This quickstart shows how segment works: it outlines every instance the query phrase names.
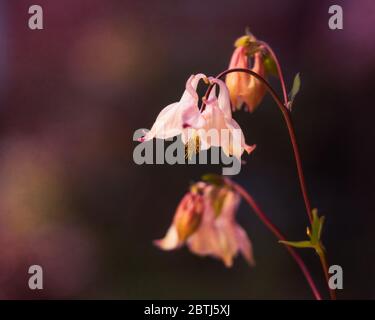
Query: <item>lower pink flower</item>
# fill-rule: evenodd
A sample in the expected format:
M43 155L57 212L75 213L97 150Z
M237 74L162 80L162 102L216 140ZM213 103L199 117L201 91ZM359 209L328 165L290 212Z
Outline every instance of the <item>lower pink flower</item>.
M164 250L172 250L180 247L186 244L192 253L202 256L209 256L220 259L224 262L225 266L232 267L234 257L240 252L248 263L253 266L255 264L251 242L243 228L236 222L235 217L240 201L240 196L226 186L215 186L200 182L193 185L190 190L182 199L176 211L174 219L164 238L155 241L156 246Z

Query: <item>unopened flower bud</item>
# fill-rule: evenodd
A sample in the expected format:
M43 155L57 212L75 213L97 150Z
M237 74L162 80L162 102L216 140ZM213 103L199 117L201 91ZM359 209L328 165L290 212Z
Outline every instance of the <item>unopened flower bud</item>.
M204 202L202 196L196 193L188 193L182 200L177 210L174 220L174 224L176 228L179 240L183 242L197 230L201 222L204 208Z
M244 103L248 111L253 112L264 97L266 89L263 83L251 75L243 72L231 72L226 77L226 84L229 90L233 110L240 109L242 104ZM233 52L229 66L229 69L240 68L245 69L249 69L249 56L253 56L253 67L250 69L265 78L265 71L263 53L258 49L260 48L255 38L251 35L247 35L239 38L235 43L236 48Z

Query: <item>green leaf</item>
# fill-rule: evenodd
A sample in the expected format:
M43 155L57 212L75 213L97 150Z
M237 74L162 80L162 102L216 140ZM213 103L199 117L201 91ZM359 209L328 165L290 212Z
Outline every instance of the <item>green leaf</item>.
M310 239L313 244L316 244L320 242L321 235L325 219L324 215L320 217L319 218L317 209L313 209L312 212L313 220L311 229Z
M291 90L289 94L289 109L291 109L293 103L295 98L299 91L301 86L301 82L300 75L301 74L297 73L294 78L293 85Z
M317 210L315 209L312 210L312 215L313 219L311 229L311 234L310 239L311 237L311 242L316 243L318 240L318 232L320 224L320 221L317 212Z
M274 75L272 76L277 76L278 74L277 68L276 64L274 60L271 56L271 55L268 54L264 57L263 62L264 66L267 74Z
M321 241L321 235L325 219L324 215L319 218L317 209L312 209L312 220L311 228L307 227L307 234L310 240L302 241L279 241L279 243L298 248L314 248L318 255L320 255L324 252L324 247Z
M297 73L294 78L292 89L290 93L290 96L291 100L294 100L295 97L298 93L300 89L301 83L300 75L301 74Z
M217 217L221 214L224 203L225 197L221 196L223 197L218 197L218 199L214 200L212 200L213 207L215 215L215 217Z
M309 241L284 241L280 240L279 243L280 243L290 246L298 248L314 248L314 245Z
M322 231L325 220L325 217L323 216L321 217L320 218L320 223L318 231L318 238L320 241L321 237Z
M211 203L212 207L214 211L215 217L217 217L221 214L224 203L227 193L223 192L222 193L223 189L222 187L213 187L210 193Z
M206 174L201 177L202 181L218 186L222 186L224 184L224 180L222 176L221 175L213 174Z

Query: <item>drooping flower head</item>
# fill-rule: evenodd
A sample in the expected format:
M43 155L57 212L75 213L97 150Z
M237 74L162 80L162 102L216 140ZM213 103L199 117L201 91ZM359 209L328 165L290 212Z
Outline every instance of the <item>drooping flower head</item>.
M254 150L255 146L250 146L245 143L245 139L242 131L237 122L232 118L232 114L228 89L223 81L213 78L208 78L203 74L197 74L190 77L186 83L186 88L180 100L165 107L159 114L155 122L150 131L145 134L141 141L146 141L154 138L165 139L180 135L183 143L188 146L193 145L193 149L197 151L206 150L213 146L221 147L227 156L233 155L239 159L244 151L248 153ZM209 82L218 86L220 91L218 97L215 88L211 92L207 100L205 109L201 112L198 106L199 98L196 90L199 82L202 78Z
M240 252L250 265L255 265L251 243L245 231L239 225L235 219L236 212L240 202L240 196L227 186L216 186L207 184L203 182L198 182L192 186L190 191L185 195L178 206L172 223L163 239L154 241L158 247L164 250L171 250L179 248L186 244L190 251L201 256L211 256L222 260L227 267L231 267L233 263L233 258Z
M245 104L245 109L251 112L254 111L264 97L266 90L265 86L257 79L255 77L243 72L233 72L226 75L226 84L229 90L233 110L240 109L243 104ZM259 49L256 39L253 35L246 35L237 39L235 43L235 49L230 60L229 69L240 68L251 68L251 70L259 74L260 76L265 77L266 73L263 54ZM252 67L250 64L252 60Z

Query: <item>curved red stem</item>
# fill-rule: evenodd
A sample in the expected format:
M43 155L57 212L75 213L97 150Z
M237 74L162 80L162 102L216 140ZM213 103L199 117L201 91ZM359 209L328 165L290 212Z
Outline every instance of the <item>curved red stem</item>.
M284 105L287 106L288 104L288 97L285 83L284 78L282 71L281 66L276 55L272 49L267 43L263 41L259 41L259 45L260 43L270 54L276 65L277 70L283 93L284 101Z
M286 241L285 236L281 232L271 221L261 209L254 199L243 187L232 181L227 180L227 184L228 184L237 192L241 195L244 200L248 203L255 213L259 218L272 233L280 240ZM293 248L289 246L284 246L298 265L301 270L313 293L317 301L322 299L318 289L317 288L311 275L305 264L297 252Z
M292 146L297 169L300 186L304 201L307 213L310 223L312 223L312 215L311 206L308 195L305 179L303 171L302 164L296 137L290 113L286 106L282 102L275 91L271 86L268 81L261 76L255 72L249 69L241 68L236 68L225 70L215 77L217 78L221 78L230 73L235 72L244 72L250 74L263 83L270 94L277 104L283 116L286 123L290 138ZM207 90L205 97L207 99L214 85L210 85ZM203 111L205 106L204 99L202 103L201 111Z

